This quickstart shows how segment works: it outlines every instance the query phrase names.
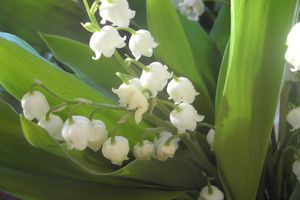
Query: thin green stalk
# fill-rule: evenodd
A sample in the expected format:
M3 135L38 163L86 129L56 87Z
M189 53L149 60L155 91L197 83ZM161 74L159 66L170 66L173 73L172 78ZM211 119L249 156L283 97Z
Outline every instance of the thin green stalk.
M116 59L121 65L130 75L134 77L138 77L136 73L129 67L128 67L126 63L121 56L117 50L114 52L114 56Z
M137 33L136 32L134 29L128 27L128 28L117 27L117 30L123 30L128 32L133 35Z
M98 30L99 32L101 29L94 14L92 13L88 3L87 0L83 0L84 5L89 18L91 22Z

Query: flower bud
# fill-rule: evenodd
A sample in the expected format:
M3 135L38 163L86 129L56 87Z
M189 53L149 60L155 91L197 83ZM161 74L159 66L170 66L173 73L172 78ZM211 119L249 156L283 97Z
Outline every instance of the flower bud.
M23 110L24 115L26 119L31 120L35 119L40 120L44 118L46 114L50 109L50 107L46 98L41 92L37 91L31 91L33 92L29 92L24 95L21 100L21 103Z
M288 123L292 126L292 130L295 130L300 128L300 107L299 107L292 109L287 115L286 119Z
M211 190L212 190L210 193L209 188L210 187L206 186L201 190L200 195L198 199L199 200L224 200L224 195L222 191L215 186L213 185L211 185Z
M110 138L104 142L102 149L102 152L105 158L109 159L114 164L118 165L122 165L123 161L130 159L127 156L129 152L130 149L128 141L125 137L119 136L115 136L115 142L112 142L112 138Z
M154 145L156 152L156 159L162 161L164 161L168 159L169 158L173 158L177 149L178 149L178 144L179 138L175 138L167 144L166 143L168 140L169 139L173 136L172 133L168 132L162 132L157 140L157 137L154 141Z
M143 55L147 57L151 57L153 53L153 48L155 48L158 46L158 42L157 44L149 31L145 30L139 30L134 34L132 35L129 41L129 48L131 51L136 60L137 60Z
M144 140L141 146L139 143L134 146L133 152L136 159L141 160L151 160L151 156L152 157L155 155L154 144L151 142L147 140Z
M99 9L99 13L102 19L100 24L105 24L107 20L111 22L113 26L117 26L119 27L126 28L128 27L130 23L130 19L134 18L135 14L135 11L130 10L129 7L127 0L102 0Z
M99 150L104 142L106 141L108 136L108 132L104 123L100 120L92 120L92 134L90 134L89 138L88 147L95 151L95 152Z
M93 131L91 123L89 119L83 116L72 116L73 121L68 120L64 123L62 131L62 135L63 137L67 142L71 148L74 148L78 150L84 150L88 145L88 141L92 134L92 130Z
M170 120L173 125L178 129L178 133L183 133L187 130L192 131L194 131L197 126L197 122L199 122L203 121L204 117L204 116L198 114L194 107L191 105L187 103L182 103L178 105L179 110L174 109L170 114Z
M205 6L202 0L174 0L174 2L176 6L182 14L183 15L187 16L188 19L192 21L198 21L199 17L203 14L205 10Z
M300 161L298 160L294 161L294 162L292 166L292 170L293 172L296 176L298 181L300 182Z
M140 78L141 82L141 85L145 88L150 90L152 94L152 96L156 96L157 94L157 92L162 91L166 85L169 78L170 79L172 76L172 74L166 70L169 68L165 65L160 64L162 63L156 62L154 62L147 66L148 70L146 72L144 69Z
M48 119L44 118L39 121L38 124L40 126L46 130L49 134L50 135L56 140L60 141L64 141L63 136L62 138L62 133L63 121L58 115L50 114Z
M148 110L148 103L147 99L143 93L138 89L139 85L139 81L135 80L137 79L133 79L127 84L128 83L124 83L117 89L112 89L113 92L118 95L119 99L119 102L121 106L127 106L128 111L129 110L134 110L136 109L135 115L135 119L136 123L140 123L142 119L142 115Z
M213 150L213 146L215 134L215 130L214 129L210 129L206 137L208 143L210 146L212 152Z
M95 25L89 22L85 22L87 23L81 23L82 27L88 31L93 33L96 32L97 32L98 28L97 30L97 26L96 28Z
M286 45L287 43L288 48L285 55L285 60L286 58L287 62L294 66L290 70L294 72L300 70L300 40L299 36L300 32L300 23L296 23L291 30L288 35Z
M169 83L167 87L167 92L169 96L169 99L173 99L175 103L181 103L179 102L188 103L193 103L193 102L195 98L199 93L197 93L193 85L190 80L184 77L180 77L178 78L172 79Z
M94 55L93 59L96 60L100 58L102 54L106 57L111 57L114 53L116 49L117 48L121 48L125 46L126 45L124 41L127 37L121 37L118 32L114 27L106 25L99 32L95 32L91 37L89 44L90 48L95 52L95 57Z

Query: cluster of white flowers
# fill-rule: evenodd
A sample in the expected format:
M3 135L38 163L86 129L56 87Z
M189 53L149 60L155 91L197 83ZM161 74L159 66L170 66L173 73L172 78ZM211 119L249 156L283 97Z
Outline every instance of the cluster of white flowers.
M23 96L21 102L25 118L29 120L38 120L38 125L45 129L54 139L60 142L66 142L70 149L75 149L81 151L88 147L97 152L103 144L102 151L104 156L115 164L121 165L124 160L128 159L127 156L129 152L129 144L126 138L121 136L116 136L113 141L112 138L108 138L108 132L103 121L94 119L91 120L84 116L72 116L64 122L59 116L52 113L51 112L49 104L45 96L40 91L30 91Z
M203 2L203 0L173 0L174 3L176 7L181 13L182 15L186 16L189 20L194 21L198 21L200 16L205 12L205 6Z
M158 45L154 40L152 36L149 31L145 30L138 30L136 31L130 28L129 29L130 21L135 15L135 11L130 10L127 0L102 0L99 7L99 14L102 19L101 24L111 23L110 25L106 25L99 30L94 32L90 40L89 45L91 49L96 53L94 59L99 59L102 54L106 57L111 57L114 53L117 48L122 48L126 46L125 39L126 41L126 37L121 37L118 30L126 30L130 32L131 36L129 40L129 48L131 51L133 56L138 60L142 56L151 57L153 53L153 48L156 48Z

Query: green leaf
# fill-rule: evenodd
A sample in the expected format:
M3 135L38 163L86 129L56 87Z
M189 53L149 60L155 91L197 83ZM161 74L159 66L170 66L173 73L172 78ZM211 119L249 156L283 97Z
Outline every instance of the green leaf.
M67 65L82 79L95 88L103 93L107 96L111 98L116 98L113 96L111 91L113 87L117 87L120 80L115 74L117 72L123 73L124 71L123 67L113 58L107 58L103 56L98 60L93 60L92 57L94 54L87 45L67 38L46 34L40 34L43 39L51 50L55 57L60 61Z
M183 28L178 17L174 6L171 0L147 0L147 16L149 29L153 35L155 39L160 45L155 49L155 54L157 58L166 64L179 75L179 74L187 77L193 81L196 84L197 88L200 92L199 101L197 98L197 103L201 109L201 113L205 114L208 120L212 120L213 112L213 107L212 100L210 96L202 75L199 71L190 45L187 39Z
M83 11L81 11L76 1L70 0L41 0L37 1L33 0L13 0L15 1L7 0L2 0L1 3L0 12L2 16L0 20L0 30L12 33L22 38L23 38L40 51L43 51L47 48L39 38L37 32L41 31L54 34L68 36L81 41L87 41L88 37L88 33L82 29L80 22L85 22L85 16Z
M196 22L188 20L184 15L178 14L178 15L192 51L196 66L199 71L204 79L211 96L214 97L215 93L217 79L219 68L221 61L221 57L215 44L211 37L207 34L205 30Z
M18 99L20 99L28 90L34 82L37 79L43 82L45 86L60 96L69 99L78 98L76 97L86 98L98 102L107 103L111 103L112 101L94 89L90 87L74 76L62 70L57 68L51 63L39 56L25 49L20 45L23 41L19 39L18 42L11 42L7 36L2 34L0 37L0 52L2 56L0 58L0 82L4 88ZM126 136L132 145L136 144L139 139L139 135L142 131L143 125L136 125L133 120L128 121L117 134ZM113 130L117 121L122 116L123 112L119 111L106 110L97 113L96 117L104 121L109 130ZM88 106L84 106L78 110L78 114L88 115L92 110L92 108ZM56 105L60 102L45 92L51 105Z
M228 5L224 5L220 11L215 21L212 29L210 33L211 38L213 39L220 53L223 54L228 43L230 35L230 6Z
M58 177L35 173L34 174L24 171L16 170L3 167L0 167L0 189L12 193L18 197L33 200L41 200L39 199L48 200L58 199L69 200L98 199L102 198L106 200L141 200L139 199L148 200L169 200L181 195L185 191L169 191L145 189L142 188L122 187L106 184L102 184L91 182L82 181L74 179Z
M278 101L285 62L284 57L286 36L292 24L297 3L297 0L280 0L276 1L270 0L263 1L259 0L231 0L231 30L228 65L226 69L221 73L226 73L226 78L223 86L221 99L217 108L215 148L219 169L232 195L232 199L254 200L255 198L261 175L275 113L276 107Z

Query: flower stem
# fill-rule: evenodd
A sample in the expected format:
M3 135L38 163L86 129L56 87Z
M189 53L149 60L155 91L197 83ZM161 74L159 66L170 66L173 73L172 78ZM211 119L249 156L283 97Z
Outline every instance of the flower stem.
M94 14L95 13L92 13L88 3L87 0L83 0L84 5L89 18L91 22L98 30L99 32L101 29Z
M157 98L156 100L158 103L166 105L174 109L178 112L181 112L182 109L178 106L173 103L170 102L165 100L159 99Z
M133 35L137 33L136 32L134 29L128 27L126 28L118 27L117 30L121 30L126 31Z
M83 104L80 102L78 103L77 104L73 106L68 115L68 119L70 124L72 124L74 122L73 117L75 110Z
M215 129L215 126L208 123L200 123L199 122L198 127L207 127L213 129Z
M58 112L59 112L65 109L70 103L64 102L60 104L59 104L56 106L55 106L52 108L46 113L45 120L48 121L51 113Z
M138 77L136 73L129 67L128 67L126 63L121 56L117 50L114 52L114 56L116 59L121 65L130 75L134 77Z
M142 63L138 61L128 57L129 58L126 58L125 62L129 64L127 65L130 65L132 63L136 65L138 67L147 72L151 71L150 70L149 68Z

